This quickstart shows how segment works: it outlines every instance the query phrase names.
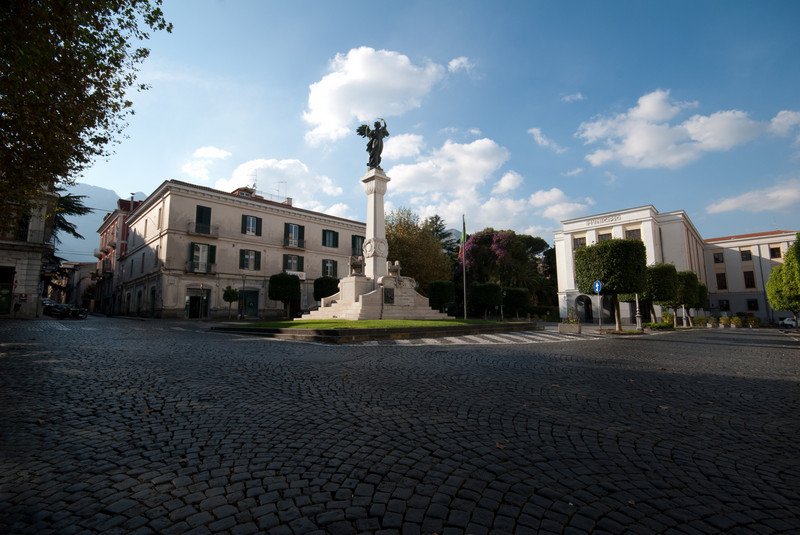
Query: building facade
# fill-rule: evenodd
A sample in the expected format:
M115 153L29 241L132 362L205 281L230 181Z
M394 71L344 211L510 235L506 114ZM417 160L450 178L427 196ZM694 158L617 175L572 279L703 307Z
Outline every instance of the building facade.
M775 311L770 307L766 297L766 285L773 268L783 263L786 249L796 241L796 231L772 231L767 232L709 239L705 240L706 248L706 263L709 267L709 283L710 305L714 315L733 315L742 312L759 317L761 321L776 322L792 314L784 311Z
M43 272L55 272L58 266L50 263L54 260L53 224L58 195L49 193L30 213L18 218L16 230L0 236L0 317L33 318L41 316L41 297L43 290Z
M294 207L289 199L282 204L257 196L254 189L242 188L230 193L173 180L165 182L128 216L127 250L118 258L115 270L115 312L128 315L142 315L156 317L223 318L228 316L230 305L223 300L224 289L229 286L239 291L240 301L232 306L235 313L251 318L276 318L284 316L284 304L268 299L269 276L282 272L296 274L301 280L302 298L292 305L292 312L314 308L313 283L316 278L326 275L338 278L347 274L349 256L361 254L366 224Z
M773 266L782 261L783 252L794 240L795 232L781 231L704 240L684 211L661 213L650 205L562 221L562 229L554 233L558 281L559 308L562 317L566 317L570 308L574 309L583 322L614 321L610 298L584 294L577 289L575 279L574 250L606 239L631 238L642 240L645 244L647 265L662 263L673 264L677 271L692 271L709 290L710 314L716 316L743 313L759 317L761 321L770 322L779 319L767 305L765 287ZM624 323L635 323L636 308L634 303L620 303L620 312ZM658 321L662 309L655 305L656 318L650 318L648 307L639 307L644 321Z
M118 200L116 209L104 217L104 221L97 232L100 236L100 247L94 251L94 255L98 258L97 267L94 277L96 281L95 300L95 307L96 311L109 315L113 314L117 309L116 297L118 293L115 289L120 279L121 271L120 258L127 253L128 227L128 215L143 202L131 200Z

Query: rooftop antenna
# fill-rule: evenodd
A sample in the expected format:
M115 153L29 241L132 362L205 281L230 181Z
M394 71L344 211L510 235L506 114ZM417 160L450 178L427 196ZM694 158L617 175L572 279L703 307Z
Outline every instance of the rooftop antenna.
M277 193L278 197L282 197L285 198L286 196L286 190L287 182L285 181L279 181L274 183L276 185L275 190ZM281 192L281 185L283 188L283 195Z
M252 186L250 187L254 190L258 189L257 188L257 173L258 169L253 169L252 173L249 176L253 177Z

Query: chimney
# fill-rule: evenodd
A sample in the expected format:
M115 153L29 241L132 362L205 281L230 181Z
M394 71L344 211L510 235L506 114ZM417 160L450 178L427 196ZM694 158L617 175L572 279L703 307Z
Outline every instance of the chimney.
M291 207L293 202L291 197L287 197L283 204L284 204Z

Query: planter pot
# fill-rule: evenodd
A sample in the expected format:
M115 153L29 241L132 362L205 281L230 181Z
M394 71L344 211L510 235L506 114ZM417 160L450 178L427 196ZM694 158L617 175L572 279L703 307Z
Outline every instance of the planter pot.
M729 327L734 328L740 328L740 326L734 325L733 324Z
M729 325L719 324L719 328L727 328L731 327Z
M706 324L707 328L714 328L715 326L715 325L711 323L708 323Z
M581 324L562 323L558 323L558 332L562 334L581 334Z

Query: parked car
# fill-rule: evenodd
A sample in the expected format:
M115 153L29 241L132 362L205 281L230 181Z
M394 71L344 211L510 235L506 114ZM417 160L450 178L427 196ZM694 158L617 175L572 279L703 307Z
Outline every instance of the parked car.
M788 317L779 321L779 326L785 328L795 328L797 327L797 323L795 322L794 318Z
M63 319L70 316L71 310L71 305L54 303L44 308L44 314L60 319Z

